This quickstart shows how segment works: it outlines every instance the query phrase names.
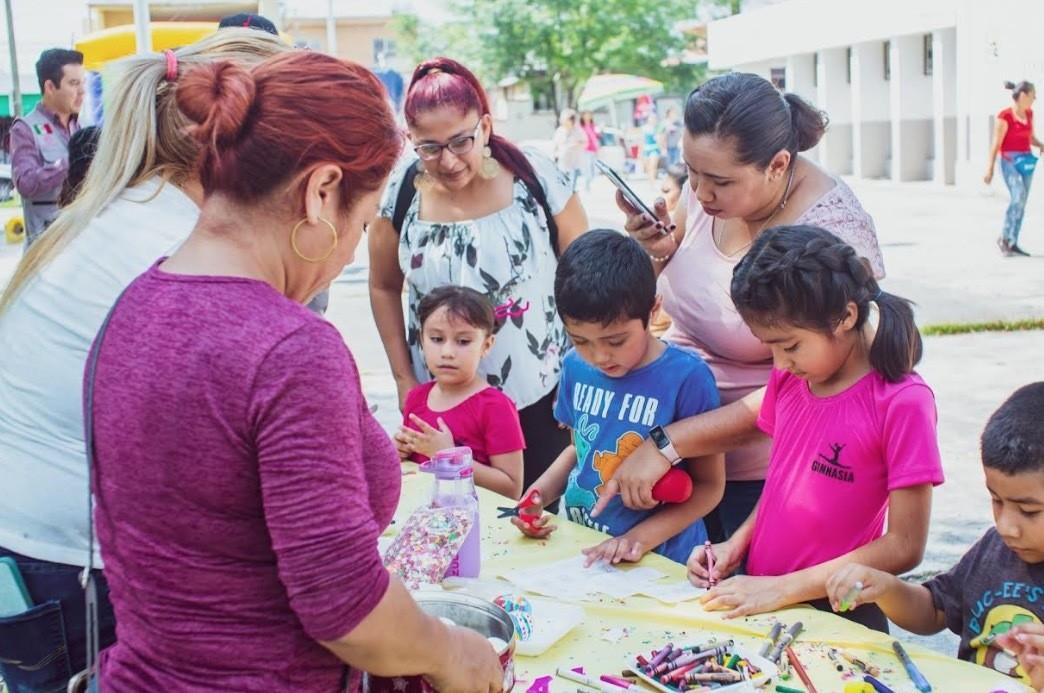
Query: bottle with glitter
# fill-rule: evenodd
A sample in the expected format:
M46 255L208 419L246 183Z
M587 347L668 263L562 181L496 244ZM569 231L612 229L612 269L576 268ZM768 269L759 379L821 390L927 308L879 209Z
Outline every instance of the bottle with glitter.
M473 521L472 527L458 553L447 570L445 577L479 577L481 558L480 540L481 532L478 498L474 482L472 449L465 447L457 447L440 451L431 459L421 466L421 470L432 473L434 477L434 482L431 500L432 507L457 507L469 510Z

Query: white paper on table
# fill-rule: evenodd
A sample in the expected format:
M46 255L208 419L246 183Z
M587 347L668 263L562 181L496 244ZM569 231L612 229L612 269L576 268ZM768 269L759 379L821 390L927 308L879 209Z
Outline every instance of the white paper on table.
M608 564L600 563L584 568L585 557L580 555L541 567L502 573L504 577L525 590L564 599L584 599L600 594L621 598L644 593L654 581L664 577L663 573L651 567L638 567L627 571Z
M707 590L703 588L697 588L687 581L669 583L651 583L642 588L640 594L651 597L666 604L675 604L696 599L705 594Z

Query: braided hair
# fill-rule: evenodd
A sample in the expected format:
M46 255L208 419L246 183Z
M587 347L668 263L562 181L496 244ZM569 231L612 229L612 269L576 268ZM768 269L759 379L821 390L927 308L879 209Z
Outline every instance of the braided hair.
M858 256L853 248L828 231L809 225L775 226L760 234L746 255L735 268L731 285L731 297L746 322L767 325L787 325L832 334L852 302L857 307L856 331L860 330L868 319L871 301L876 301L880 310L880 320L869 356L871 366L890 382L896 382L912 371L922 356L922 340L913 318L912 304L906 299L881 291L868 264Z

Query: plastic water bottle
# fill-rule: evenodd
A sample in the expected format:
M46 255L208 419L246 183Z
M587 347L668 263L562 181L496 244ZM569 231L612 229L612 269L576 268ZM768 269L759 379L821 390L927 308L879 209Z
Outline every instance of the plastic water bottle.
M434 473L434 482L431 503L432 507L452 507L465 508L470 512L473 522L472 527L458 553L447 570L445 577L478 577L481 561L479 503L475 486L472 451L469 447L457 447L440 451L421 467L422 471Z

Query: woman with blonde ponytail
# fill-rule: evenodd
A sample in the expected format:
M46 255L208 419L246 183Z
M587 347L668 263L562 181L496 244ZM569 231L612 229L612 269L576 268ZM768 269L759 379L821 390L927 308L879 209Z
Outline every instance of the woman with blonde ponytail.
M82 379L88 348L111 305L132 279L185 240L198 219L202 190L193 168L199 151L195 141L183 134L189 123L174 101L178 79L192 68L223 59L251 65L290 48L276 37L248 29L224 29L198 42L174 51L128 58L115 64L107 77L106 116L97 151L80 193L26 253L0 299L0 415L0 476L5 482L0 507L0 555L15 558L36 606L14 623L0 618L0 662L22 661L26 667L0 663L0 675L12 687L51 688L84 666L84 602L76 577L87 558L87 486L82 408ZM99 575L102 648L114 640L114 623L104 582ZM64 633L64 642L50 643L41 633ZM24 649L27 642L46 649Z

